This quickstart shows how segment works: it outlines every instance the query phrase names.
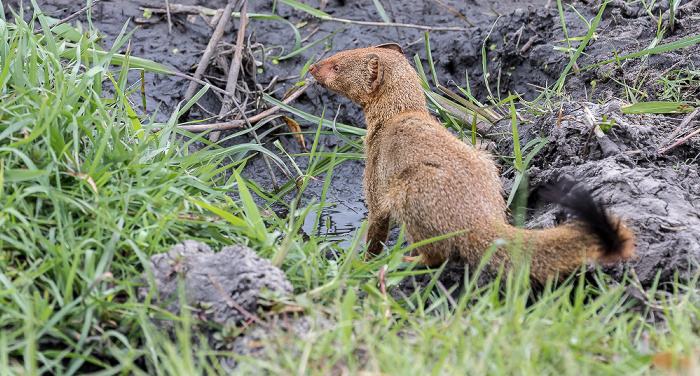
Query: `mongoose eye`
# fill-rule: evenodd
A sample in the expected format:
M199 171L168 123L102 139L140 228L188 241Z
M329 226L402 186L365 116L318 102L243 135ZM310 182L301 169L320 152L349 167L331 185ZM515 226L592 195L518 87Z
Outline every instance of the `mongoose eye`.
M339 67L337 66L333 66L332 70L336 73L340 72L339 71Z

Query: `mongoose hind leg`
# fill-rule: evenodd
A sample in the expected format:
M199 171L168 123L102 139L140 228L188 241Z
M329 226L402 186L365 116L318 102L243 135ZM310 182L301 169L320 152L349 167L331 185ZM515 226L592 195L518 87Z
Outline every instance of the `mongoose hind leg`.
M375 215L373 211L370 211L369 216L369 228L366 241L369 245L366 250L365 261L371 260L382 252L383 248L382 243L385 242L388 236L390 224L390 217L388 214L384 215Z

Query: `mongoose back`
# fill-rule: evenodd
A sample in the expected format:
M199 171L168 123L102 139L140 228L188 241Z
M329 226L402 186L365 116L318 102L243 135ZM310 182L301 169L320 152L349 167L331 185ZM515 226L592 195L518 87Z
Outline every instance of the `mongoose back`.
M454 236L415 248L411 255L419 257L417 262L429 266L437 266L448 260L461 260L473 266L477 265L497 239L518 245L522 251L519 256L513 253L513 247L499 246L487 264L488 270L497 271L502 265L507 270L529 258L531 279L541 284L554 277L563 278L581 266L585 259L608 261L633 257L633 234L617 220L608 215L587 191L564 185L559 190L570 191L559 203L571 208L578 220L557 227L539 230L527 230L513 227L508 223L498 170L490 154L466 144L452 134L429 114L419 77L397 44L386 45L343 51L310 66L309 71L321 86L347 97L364 109L367 128L365 140L366 160L363 183L369 212L369 222L367 256L373 257L379 254L388 235L391 217L405 226L406 236L413 242L462 231Z

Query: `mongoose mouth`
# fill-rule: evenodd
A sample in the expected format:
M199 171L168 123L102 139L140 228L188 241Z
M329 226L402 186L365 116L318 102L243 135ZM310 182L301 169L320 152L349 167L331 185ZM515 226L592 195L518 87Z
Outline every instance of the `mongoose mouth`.
M319 77L319 69L317 65L318 64L313 64L309 67L308 72L317 80L315 81L323 87L326 88L321 77Z

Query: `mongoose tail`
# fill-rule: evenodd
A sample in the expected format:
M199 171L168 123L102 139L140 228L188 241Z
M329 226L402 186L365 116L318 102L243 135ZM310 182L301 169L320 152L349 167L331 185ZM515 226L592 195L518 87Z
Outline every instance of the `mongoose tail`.
M581 266L586 259L607 263L634 257L634 235L620 220L608 214L601 203L593 199L589 191L579 184L567 179L562 179L545 187L540 193L540 197L547 201L557 203L568 209L574 217L574 221L557 227L540 230L521 230L525 239L524 244L527 248L527 239L534 237L534 243L531 259L531 276L541 284L558 273L560 280Z

